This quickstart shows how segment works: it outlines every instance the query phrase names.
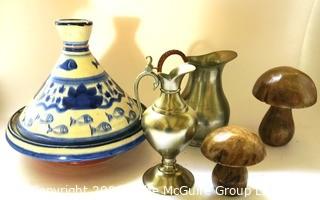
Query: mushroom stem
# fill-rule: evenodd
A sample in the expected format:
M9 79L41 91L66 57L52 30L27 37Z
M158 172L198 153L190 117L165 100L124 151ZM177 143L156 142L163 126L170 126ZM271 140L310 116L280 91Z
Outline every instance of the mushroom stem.
M218 193L221 194L229 196L234 196L241 195L247 185L247 180L248 172L246 167L236 167L226 166L219 164L217 164L214 169L212 173L212 180L214 184L216 192L220 192Z
M292 138L294 134L294 123L292 114L292 110L289 108L283 108L272 106L271 106L268 111L265 115L260 125L259 130L259 134L261 138L264 143L273 146L281 146L287 144Z

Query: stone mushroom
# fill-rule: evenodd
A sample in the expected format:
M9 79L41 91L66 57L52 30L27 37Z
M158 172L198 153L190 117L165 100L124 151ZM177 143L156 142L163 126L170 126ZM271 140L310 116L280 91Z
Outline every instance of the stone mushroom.
M247 187L247 176L248 174L246 166L250 166L258 163L262 161L266 155L266 151L264 145L258 136L247 129L237 126L225 126L214 131L207 135L201 146L201 151L204 156L210 160L216 162L217 164L214 169L212 175L212 179L215 189L221 194L232 196L238 195Z
M317 102L317 91L314 83L308 75L294 68L282 66L280 67L272 68L260 76L254 85L252 93L257 99L272 106L265 115L259 127L259 134L264 143L273 146L281 146L287 144L292 139L294 132L294 123L292 115L292 108L302 108L311 106Z

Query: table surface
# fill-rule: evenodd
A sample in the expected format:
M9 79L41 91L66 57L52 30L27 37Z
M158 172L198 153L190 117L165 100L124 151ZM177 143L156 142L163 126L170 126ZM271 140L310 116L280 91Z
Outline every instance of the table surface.
M248 184L251 194L245 197L232 198L220 196L214 193L211 178L211 174L214 164L202 156L198 148L188 147L177 157L178 163L189 169L195 176L195 187L187 194L176 196L165 196L152 193L145 188L141 179L142 174L150 167L158 163L161 158L146 141L134 149L104 162L87 166L72 166L52 164L28 158L14 151L7 143L4 136L6 120L1 120L0 159L0 187L1 195L14 199L29 196L33 199L111 199L115 198L122 199L133 197L141 197L145 199L233 199L249 199L253 200L278 199L298 199L316 196L320 178L320 138L317 126L319 122L319 104L312 109L294 111L296 127L295 137L287 146L275 148L267 146L267 158L259 164L248 168L249 172ZM256 123L258 124L260 119L257 118Z

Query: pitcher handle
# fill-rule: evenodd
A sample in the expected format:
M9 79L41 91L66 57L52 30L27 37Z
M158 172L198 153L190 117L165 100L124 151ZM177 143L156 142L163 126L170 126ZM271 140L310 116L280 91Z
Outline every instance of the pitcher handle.
M170 50L164 53L160 58L158 62L157 69L158 72L162 72L162 67L165 60L170 56L176 54L176 55L180 55L184 62L187 62L188 61L186 55L182 52L178 50L174 49L172 50Z
M139 115L139 119L141 119L142 113L142 108L140 99L139 94L139 84L141 79L146 76L151 76L154 78L153 87L154 90L159 86L160 82L158 76L151 70L155 69L152 64L152 58L151 56L147 56L146 58L147 62L147 65L142 73L139 74L135 80L134 85L134 93L136 100L138 104Z

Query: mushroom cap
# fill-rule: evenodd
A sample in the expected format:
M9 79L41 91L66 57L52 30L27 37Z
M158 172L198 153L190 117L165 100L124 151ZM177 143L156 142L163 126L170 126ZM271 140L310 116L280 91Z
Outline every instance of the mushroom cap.
M255 97L261 101L273 106L285 108L301 108L308 107L316 103L317 99L317 92L316 87L312 79L308 75L301 71L292 67L280 66L282 67L276 67L269 70L264 73L259 77L254 86L252 92Z
M260 139L256 134L245 128L237 126L225 126L214 131L207 135L203 142L201 146L201 150L202 154L210 160L225 166L240 167L253 165L262 161L266 155L266 151L264 145Z

